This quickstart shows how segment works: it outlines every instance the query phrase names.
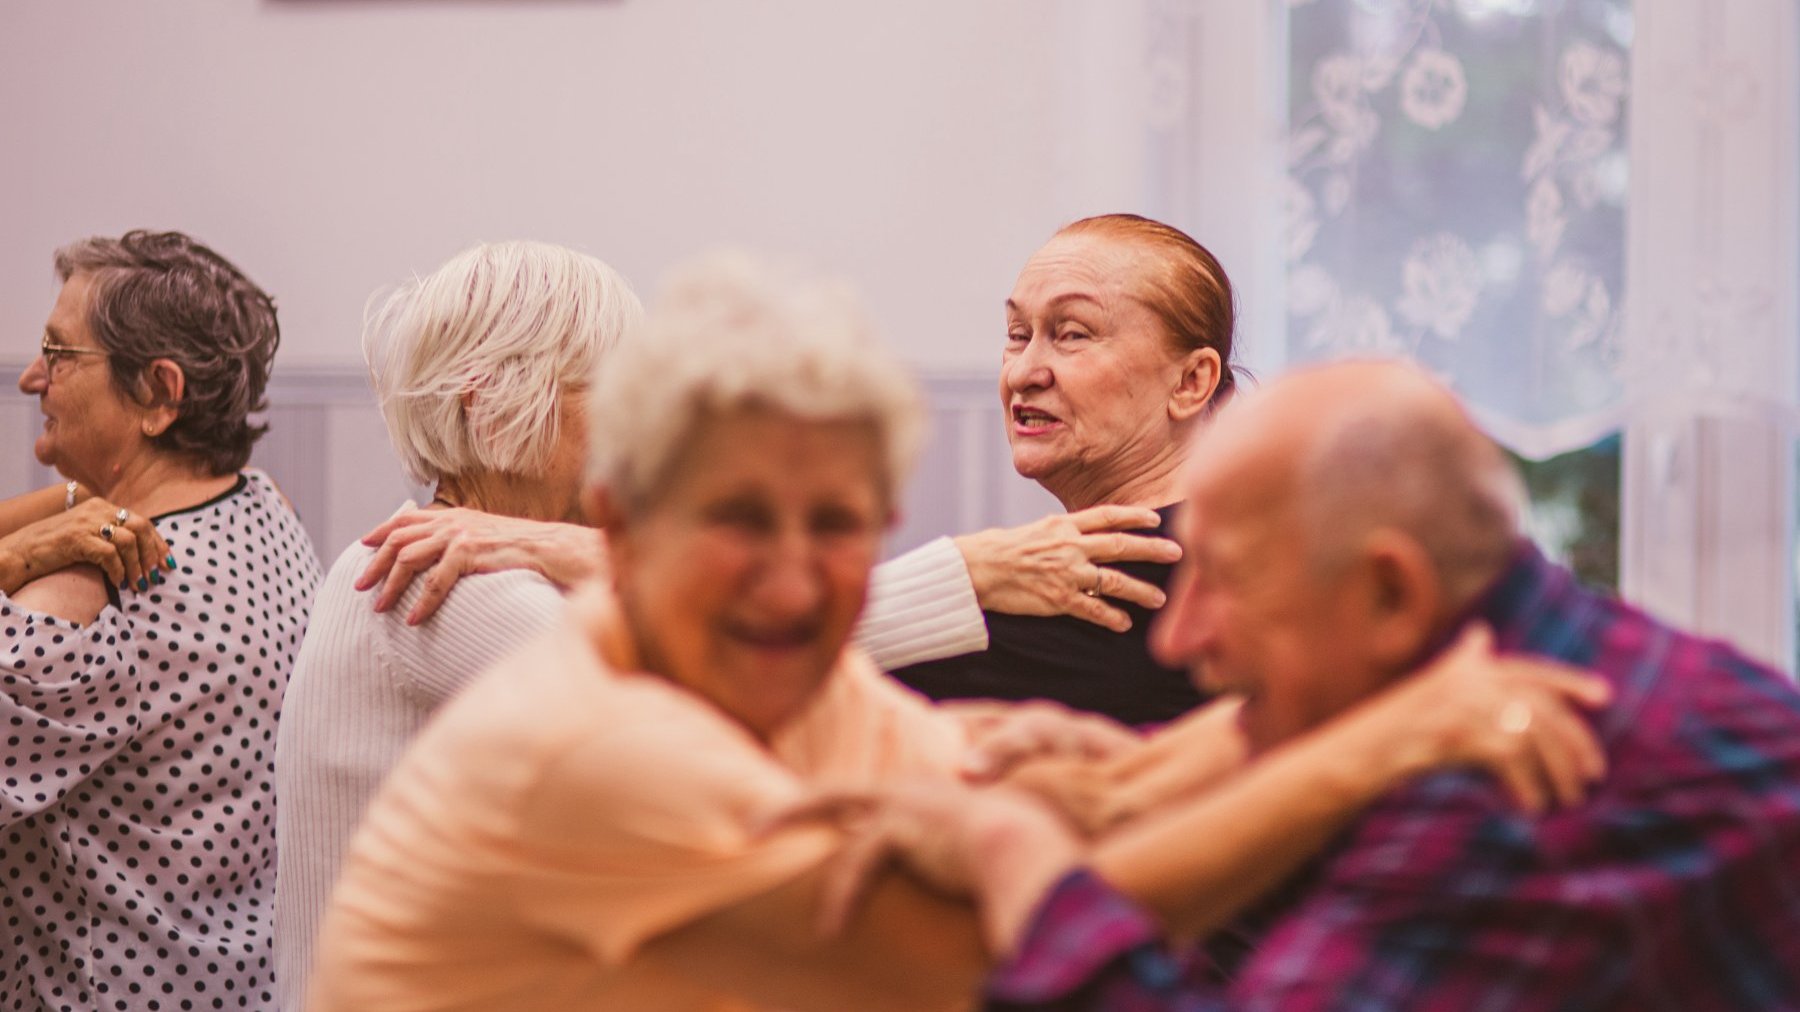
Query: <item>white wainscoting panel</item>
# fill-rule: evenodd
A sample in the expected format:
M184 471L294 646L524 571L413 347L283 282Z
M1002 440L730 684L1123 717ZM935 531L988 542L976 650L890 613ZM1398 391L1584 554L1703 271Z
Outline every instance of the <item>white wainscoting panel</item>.
M411 486L402 473L361 368L304 367L280 370L270 384L269 430L253 454L253 464L269 472L294 505L326 564L409 496L422 502L430 493ZM1030 520L1060 508L1052 497L1012 472L993 376L934 374L921 379L931 408L927 441L913 480L903 497L901 521L888 546L892 552L911 548L935 536ZM0 498L60 480L35 461L31 447L41 423L35 400L9 386L0 396L0 447L13 446L12 452L0 452ZM23 366L12 362L6 374L16 377Z

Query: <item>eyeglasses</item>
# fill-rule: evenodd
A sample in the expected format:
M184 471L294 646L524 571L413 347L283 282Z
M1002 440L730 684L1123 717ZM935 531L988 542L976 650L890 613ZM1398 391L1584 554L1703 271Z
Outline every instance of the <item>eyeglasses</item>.
M54 374L62 363L71 361L74 356L89 355L105 357L111 354L103 349L74 347L53 343L47 334L40 344L40 354L44 360L47 371Z

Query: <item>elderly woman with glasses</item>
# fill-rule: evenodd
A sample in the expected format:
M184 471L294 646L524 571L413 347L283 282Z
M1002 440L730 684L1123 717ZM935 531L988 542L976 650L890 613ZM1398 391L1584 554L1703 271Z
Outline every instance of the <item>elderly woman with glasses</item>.
M147 591L152 583L162 584L165 571L174 565L167 543L145 516L133 513L97 496L77 479L0 501L0 592L14 593L39 577L83 562L103 571L109 583L125 593ZM112 355L107 349L66 343L71 339L51 320L39 345L42 370L21 375L21 389L28 393L38 392L35 384L76 374L84 361L103 361ZM35 386L26 386L27 376Z
M584 590L549 631L487 672L444 707L397 766L356 834L319 936L309 1009L380 1009L909 1010L968 1006L987 958L972 914L899 876L886 876L842 932L821 933L820 912L832 908L834 858L854 858L836 829L817 821L770 822L817 784L864 790L895 778L956 779L969 726L884 678L849 641L916 436L916 393L838 289L777 277L735 257L695 267L672 285L642 331L610 354L589 401L589 476L583 503L610 543L611 587ZM1373 751L1386 752L1393 727L1419 725L1428 764L1466 761L1494 748L1494 712L1516 687L1505 672L1463 671L1428 694L1379 713ZM1355 801L1290 804L1296 793L1359 795L1350 786L1407 774L1392 764L1342 762L1344 751L1325 743L1279 800L1240 790L1211 827L1330 818ZM1226 877L1261 855L1236 850L1220 856ZM1016 852L1008 859L1027 869L1040 861Z
M274 857L272 760L276 715L320 571L308 539L270 479L244 467L263 428L249 420L261 408L279 333L273 301L230 262L183 234L139 232L73 243L54 257L62 287L49 318L42 352L19 379L22 391L38 396L44 416L36 457L69 478L68 500L90 489L95 500L14 532L6 545L38 544L37 566L59 566L0 594L6 677L0 680L0 727L9 728L0 780L0 943L0 1007L123 1009L209 1007L218 998L269 1006ZM54 491L11 504L15 516L54 507ZM141 518L152 518L168 542L166 549ZM161 565L141 558L150 545Z

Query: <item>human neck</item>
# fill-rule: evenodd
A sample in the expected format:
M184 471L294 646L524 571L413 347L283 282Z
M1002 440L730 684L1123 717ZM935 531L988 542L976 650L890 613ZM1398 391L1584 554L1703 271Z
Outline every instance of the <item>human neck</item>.
M106 473L83 481L100 497L119 506L147 516L153 516L198 505L229 489L237 480L237 474L212 475L185 459L145 450L129 456L124 463L112 465Z
M445 476L440 479L434 492L434 501L454 507L466 508L499 515L526 519L561 522L571 520L571 508L567 498L554 495L544 482L511 475L476 473L468 475Z
M1183 456L1174 444L1158 452L1152 459L1144 463L1121 461L1121 465L1104 474L1095 473L1090 469L1061 480L1049 475L1040 483L1070 512L1104 504L1134 506L1158 509L1180 501L1179 478Z

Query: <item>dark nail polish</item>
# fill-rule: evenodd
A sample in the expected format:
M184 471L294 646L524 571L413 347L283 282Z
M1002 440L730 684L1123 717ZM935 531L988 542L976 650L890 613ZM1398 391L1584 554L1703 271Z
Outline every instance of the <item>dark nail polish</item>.
M119 586L119 590L124 591L128 591L132 588L129 579L124 579Z
M163 584L166 581L160 571L153 571L150 575L151 582L157 585Z
M168 568L173 569L176 567L177 563L172 553L166 558L166 564Z
M139 591L143 591L147 590L149 585L147 580L141 576L137 581L137 588Z

